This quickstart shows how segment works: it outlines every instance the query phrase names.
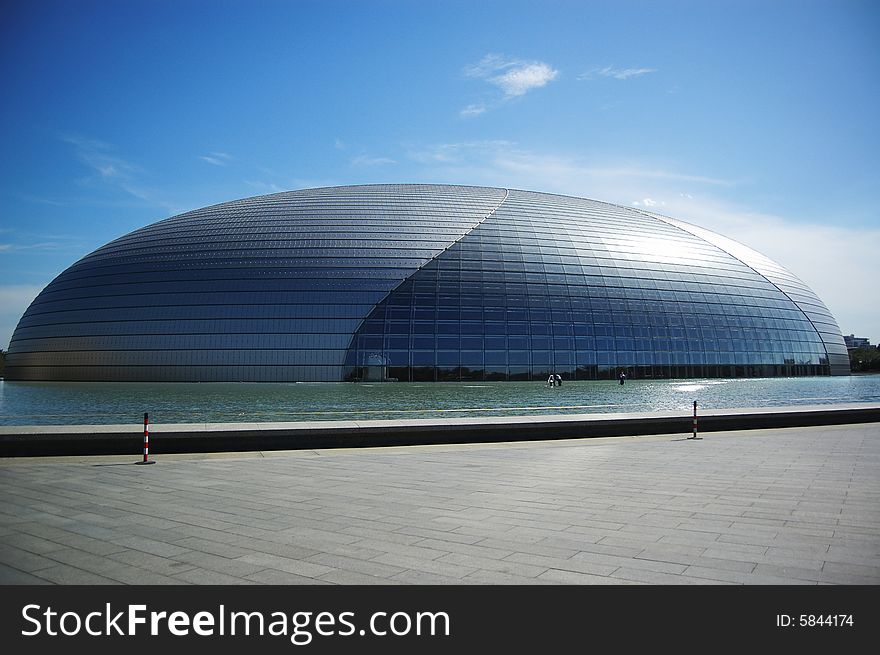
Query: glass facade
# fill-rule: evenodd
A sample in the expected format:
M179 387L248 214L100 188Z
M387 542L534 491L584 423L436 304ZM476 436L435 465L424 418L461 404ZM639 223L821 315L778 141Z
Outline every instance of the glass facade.
M551 372L570 380L615 377L621 369L631 377L716 377L849 374L849 364L841 332L825 306L800 280L774 262L735 242L692 225L639 210L580 198L493 188L432 185L373 185L304 190L224 203L160 221L107 244L64 271L32 302L14 333L7 358L6 379L195 381L484 380L546 379Z

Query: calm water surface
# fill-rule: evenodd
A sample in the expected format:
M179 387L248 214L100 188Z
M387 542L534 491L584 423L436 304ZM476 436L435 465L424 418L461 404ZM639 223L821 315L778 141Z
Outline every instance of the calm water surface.
M869 402L880 402L880 375L814 378L708 379L648 381L631 380L621 387L616 381L565 382L562 387L548 388L544 382L370 383L52 383L0 381L0 425L114 424L140 422L148 411L151 423L175 423L387 419L587 413L640 412L679 410L689 412L695 399L704 410L713 409Z

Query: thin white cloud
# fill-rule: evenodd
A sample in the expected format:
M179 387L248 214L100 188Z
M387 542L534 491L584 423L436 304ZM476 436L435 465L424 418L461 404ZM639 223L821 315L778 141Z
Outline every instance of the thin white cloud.
M502 89L507 97L514 97L522 95L531 90L545 86L549 82L555 79L558 75L558 71L541 62L535 62L516 66L500 75L490 78L489 81Z
M276 181L269 181L256 179L242 180L244 184L256 190L261 194L288 192L300 189L310 189L326 187L338 186L347 182L344 180L296 177L272 171L268 169L261 169L263 173L271 177L274 177Z
M659 207L665 206L665 201L658 201L651 198L643 198L645 199L635 201L631 204L636 207L644 207L648 208Z
M13 254L23 252L31 253L40 252L73 252L80 253L89 246L83 239L81 235L76 235L59 233L51 234L26 232L16 229L5 229L0 231L4 236L4 243L0 244L0 254Z
M464 70L465 74L469 77L478 78L487 78L491 75L509 65L510 60L498 54L486 54L480 62L466 66Z
M471 104L465 107L459 112L460 116L465 117L470 117L477 116L486 112L488 107L482 103L477 103L475 104Z
M631 205L633 198L659 202L658 197L649 192L657 188L664 189L671 185L684 185L728 188L737 186L736 181L673 170L634 159L626 160L594 159L533 151L521 148L515 142L498 139L436 144L410 149L408 156L413 160L427 165L446 166L448 172L476 173L482 183L528 189L551 191L598 198ZM614 194L609 198L608 191Z
M76 135L61 135L61 140L73 146L78 159L94 173L97 173L97 177L86 178L83 183L94 186L97 181L148 203L162 208L170 212L183 211L180 207L166 201L154 190L144 186L140 179L144 173L140 167L114 154L113 146L105 142Z
M276 193L289 190L275 184L275 183L256 180L243 180L243 183L259 191L264 194L267 193Z
M423 163L448 163L461 162L474 157L481 157L489 153L515 149L515 145L512 141L500 140L478 140L464 142L436 144L420 147L412 147L407 155L415 161Z
M225 166L233 159L231 155L223 152L210 152L209 154L200 156L199 159L216 166Z
M350 161L353 166L376 166L396 164L397 162L391 158L383 157L374 157L366 155L360 155L352 158Z
M19 199L29 202L60 207L70 204L70 201L64 201L53 198L51 198L29 194L19 194Z
M106 181L130 180L134 173L138 171L137 167L112 153L113 147L105 142L76 135L64 135L60 139L74 147L77 158L88 167L99 174L100 178Z
M0 244L0 253L9 253L26 251L29 252L47 252L68 251L76 249L70 245L72 244L55 241L44 241L25 244Z
M337 137L334 142L334 148L338 150L345 150L347 146L345 142L341 139Z
M731 187L737 185L734 181L671 170L638 162L595 161L560 155L538 153L511 147L504 142L492 142L490 155L494 165L500 170L529 181L529 188L542 188L533 186L542 179L552 188L573 187L581 182L604 189L620 186L629 189L640 189L648 182L660 181L671 183L684 183L717 187ZM616 202L628 202L629 198L617 197Z
M465 67L464 72L467 77L484 80L501 90L503 94L501 100L505 101L522 96L535 89L543 87L558 77L560 72L547 63L539 61L528 61L509 58L498 54L487 54L480 62ZM472 103L458 112L463 117L472 117L484 113L490 107L485 103Z
M615 68L611 66L594 69L577 77L580 80L592 79L593 75L599 75L605 77L609 77L620 80L626 80L634 77L638 77L652 73L657 72L657 69L651 68Z
M341 180L329 178L307 178L295 177L289 180L290 185L289 188L291 190L320 188L338 186L350 182L346 180Z

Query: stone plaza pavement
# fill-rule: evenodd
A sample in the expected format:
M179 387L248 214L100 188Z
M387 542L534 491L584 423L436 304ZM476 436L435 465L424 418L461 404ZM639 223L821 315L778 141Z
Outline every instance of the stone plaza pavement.
M688 434L534 442L191 455L153 455L156 465L135 466L138 456L0 459L0 584L544 584L772 584L880 584L880 423L849 425L706 433L701 440L687 439Z

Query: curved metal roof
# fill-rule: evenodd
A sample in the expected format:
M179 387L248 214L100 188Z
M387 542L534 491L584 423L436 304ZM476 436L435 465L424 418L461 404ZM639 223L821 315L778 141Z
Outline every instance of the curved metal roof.
M543 375L545 370L592 371L597 367L655 367L689 367L703 375L713 366L751 366L753 371L849 373L848 360L840 331L824 304L794 275L749 248L696 226L634 209L580 198L497 188L437 185L366 185L302 190L238 200L188 212L126 234L81 259L54 279L27 309L12 338L6 364L6 379L137 380L340 380L354 377L371 356L401 372L434 369L433 379L456 379L450 370L487 379Z

